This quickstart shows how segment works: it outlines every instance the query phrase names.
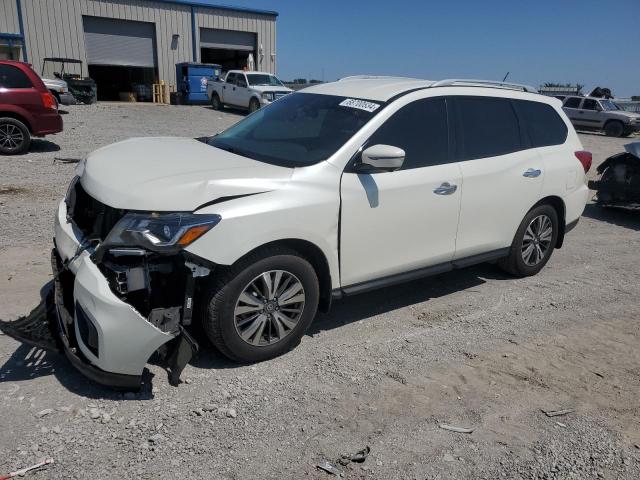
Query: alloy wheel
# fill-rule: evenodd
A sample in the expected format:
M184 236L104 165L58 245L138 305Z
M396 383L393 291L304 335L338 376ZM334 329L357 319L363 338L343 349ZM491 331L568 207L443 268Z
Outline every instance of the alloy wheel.
M271 345L280 341L289 335L296 326L302 315L305 304L305 293L303 285L297 277L291 273L283 270L272 270L263 273L255 278L245 286L236 303L234 311L234 320L236 331L243 341L253 346L262 346Z
M553 224L551 220L548 216L543 214L533 218L525 231L521 251L522 259L527 266L535 266L545 259L547 254L550 250L553 237Z
M0 147L1 147L13 150L17 149L23 143L24 139L24 135L20 128L10 123L0 124Z

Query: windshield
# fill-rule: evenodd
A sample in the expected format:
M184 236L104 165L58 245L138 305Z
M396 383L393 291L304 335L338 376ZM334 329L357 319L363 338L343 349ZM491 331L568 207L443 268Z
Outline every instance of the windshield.
M600 103L604 110L608 111L617 110L622 110L622 108L620 107L612 101L610 100L601 100Z
M257 111L227 130L209 140L209 145L253 159L281 166L292 167L312 165L330 157L377 113L381 110L379 103L345 98L345 97L305 93L292 93Z
M247 74L249 85L256 86L283 86L283 85L278 78L272 75L264 74Z

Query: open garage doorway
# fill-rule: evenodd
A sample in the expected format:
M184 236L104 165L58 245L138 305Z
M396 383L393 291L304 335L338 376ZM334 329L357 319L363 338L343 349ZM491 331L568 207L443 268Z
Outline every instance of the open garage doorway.
M154 23L114 19L99 17L83 16L88 68L90 77L97 83L98 100L127 101L152 101L152 85L157 82L157 59L155 35L155 27Z
M217 64L221 65L223 71L235 69L241 69L247 66L247 61L250 53L256 60L256 34L249 32L242 32L238 31L200 28L200 48L201 62Z

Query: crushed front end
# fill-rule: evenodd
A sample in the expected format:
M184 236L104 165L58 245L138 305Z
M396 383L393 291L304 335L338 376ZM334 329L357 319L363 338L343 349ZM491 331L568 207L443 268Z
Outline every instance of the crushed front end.
M597 168L597 172L600 176L599 180L589 182L589 188L597 191L596 200L599 205L608 206L640 208L640 142L634 142L624 146L626 151L609 157Z
M52 253L52 265L55 281L55 301L58 331L66 354L75 367L90 378L102 384L128 389L139 388L144 367L155 353L168 366L170 383L177 384L182 370L199 347L184 328L191 323L196 292L200 284L212 271L213 265L188 253L170 240L177 235L193 237L202 233L204 222L194 223L192 214L145 214L112 208L98 201L86 192L79 181L75 180L70 187L67 197L59 206L55 224L55 247ZM211 229L211 219L205 219Z

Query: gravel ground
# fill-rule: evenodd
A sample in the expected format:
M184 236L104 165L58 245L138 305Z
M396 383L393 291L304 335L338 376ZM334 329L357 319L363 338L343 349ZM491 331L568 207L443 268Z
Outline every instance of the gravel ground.
M238 366L207 348L184 372L185 383L177 388L169 387L164 370L151 364L148 389L140 393L119 393L91 384L58 355L33 349L0 334L0 475L50 456L57 463L29 476L36 478L276 478L332 478L315 466L328 459L350 479L635 479L640 478L640 348L638 263L640 215L603 209L589 205L580 223L539 276L515 281L488 264L340 301L330 314L319 316L297 349L282 357L255 365ZM104 104L69 108L63 134L34 142L32 153L0 160L0 319L11 320L25 314L39 303L40 290L50 279L48 258L54 209L73 174L74 165L54 160L80 158L94 148L132 136L173 135L202 136L219 130L243 117L239 112L218 113L204 107L163 107L144 105ZM593 152L596 166L630 140L581 134L585 148ZM343 453L353 453L369 445L371 452L366 461L343 466L336 462ZM439 428L443 424L472 428L473 433L458 433ZM572 409L566 416L547 417L542 410Z

